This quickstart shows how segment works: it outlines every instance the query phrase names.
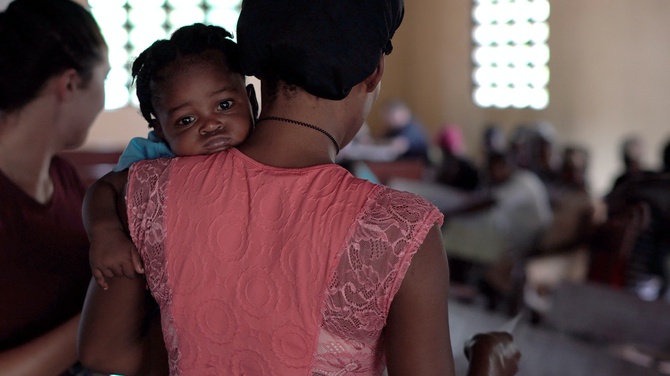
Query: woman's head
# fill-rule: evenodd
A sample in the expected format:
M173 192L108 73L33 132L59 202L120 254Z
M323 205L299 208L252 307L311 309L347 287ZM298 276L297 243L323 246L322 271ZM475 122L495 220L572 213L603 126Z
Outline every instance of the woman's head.
M589 154L586 148L578 146L571 146L564 147L562 160L561 171L560 171L562 180L567 184L581 189L586 188L586 176L589 159Z
M463 155L465 151L465 141L460 126L453 123L446 123L438 134L437 139L437 144L444 153L444 154L458 156Z
M488 154L487 159L487 169L490 182L494 185L499 184L505 181L510 177L514 170L514 166L508 154L504 152L499 152L495 151Z
M636 136L628 136L622 141L621 146L621 157L623 162L626 169L631 171L636 172L641 169L641 162L643 151L643 144L640 138Z
M101 63L106 62L106 44L98 26L91 14L80 5L70 0L14 0L0 16L0 82L0 111L10 113L23 107L37 97L48 80L70 69L74 69L80 78L78 82L81 88L87 88L95 74L95 70ZM95 114L100 111L101 107L96 109Z
M159 40L143 51L133 64L132 73L136 81L137 93L142 115L177 155L210 154L242 143L251 130L254 115L250 100L254 96L253 90L245 88L245 78L240 69L238 47L231 39L231 34L221 27L195 24L178 29L169 40Z
M255 76L263 80L266 87L273 88L278 81L297 86L317 97L333 100L340 100L346 97L354 86L363 81L377 69L383 54L389 54L392 49L391 40L404 15L404 5L402 0L354 0L322 1L305 0L293 1L263 0L244 0L238 24L238 38L240 46L242 67L245 74Z
M412 121L413 114L407 103L404 101L397 98L386 103L383 110L383 117L386 125L390 131L395 131L407 127Z

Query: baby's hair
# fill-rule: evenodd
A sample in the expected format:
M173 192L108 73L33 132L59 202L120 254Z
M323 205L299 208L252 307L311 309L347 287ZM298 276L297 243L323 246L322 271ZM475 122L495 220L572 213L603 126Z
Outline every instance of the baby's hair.
M146 119L150 126L154 126L156 113L152 101L156 92L160 91L164 83L170 75L167 69L179 68L174 63L179 61L187 64L202 61L217 59L220 64L227 64L229 71L242 75L239 60L238 46L232 39L232 34L221 27L197 23L192 25L182 27L173 33L170 39L159 40L155 42L138 56L132 67L132 75L136 85L136 90L142 116ZM221 51L225 60L220 60L222 56L206 54L194 60L187 58L204 53L209 50Z
M89 83L94 66L102 60L106 44L93 15L80 5L70 0L16 0L11 2L6 10L0 13L0 111L11 112L21 108L35 98L48 79L69 69L75 69L82 78L84 87Z

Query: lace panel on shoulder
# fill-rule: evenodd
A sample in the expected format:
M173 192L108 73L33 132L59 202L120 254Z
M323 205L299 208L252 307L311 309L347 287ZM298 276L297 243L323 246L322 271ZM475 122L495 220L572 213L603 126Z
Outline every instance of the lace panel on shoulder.
M180 357L173 321L168 312L172 300L168 282L164 247L166 236L165 210L166 192L168 184L171 159L159 159L138 162L131 166L128 184L128 190L126 199L129 227L133 240L143 260L147 284L153 296L161 308L161 322L163 334L169 357L171 375L179 375L178 364Z
M381 187L372 193L351 229L343 251L324 298L323 321L315 358L314 373L318 375L339 375L347 373L370 374L380 374L383 370L385 362L383 358L381 333L385 325L392 299L398 290L413 257L430 229L436 224L442 224L442 214L431 204L418 196Z

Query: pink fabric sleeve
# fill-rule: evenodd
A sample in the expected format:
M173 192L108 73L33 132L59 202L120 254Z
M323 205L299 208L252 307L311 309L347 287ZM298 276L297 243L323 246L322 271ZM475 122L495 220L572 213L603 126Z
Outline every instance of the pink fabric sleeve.
M166 217L166 203L171 163L175 159L157 159L137 162L130 167L126 195L126 202L129 231L144 263L146 281L152 295L161 308L161 325L168 355L169 366L171 375L179 375L178 366L181 356L173 320L169 308L172 303L171 289L169 285L166 265L165 242L167 234Z
M423 242L429 230L436 224L442 225L443 217L439 210L422 198L413 194L381 187L372 194L351 229L347 241L324 298L323 319L314 368L317 375L335 375L343 373L378 374L383 370L384 363L381 351L381 336L393 298L399 289L413 257Z
M164 244L166 236L165 215L165 203L171 159L157 159L138 162L132 165L129 171L126 198L129 231L143 261L148 285L158 303L162 305L169 301L169 290L166 282Z

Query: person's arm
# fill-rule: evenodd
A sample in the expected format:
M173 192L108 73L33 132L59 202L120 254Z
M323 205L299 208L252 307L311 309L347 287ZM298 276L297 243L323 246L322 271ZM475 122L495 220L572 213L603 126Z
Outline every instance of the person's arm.
M82 364L89 369L105 373L114 373L128 375L167 374L167 357L158 322L160 317L156 313L156 303L145 288L146 282L142 275L129 278L118 276L109 278L109 289L103 290L93 279L90 283L82 314L77 345L78 356ZM90 189L85 200L85 220L88 226L93 223L99 223L101 232L110 230L128 233L124 193L127 177L126 172L121 176L111 173L94 183L100 185L99 189ZM105 192L109 194L112 190L117 202L114 216L109 210L94 210L96 203L96 193ZM86 218L87 213L91 213L92 217Z
M389 376L402 375L443 375L453 376L455 372L449 330L448 305L449 272L447 259L443 245L439 226L435 226L429 232L419 250L414 256L404 279L392 302L385 330L386 356Z
M117 209L119 200L122 196L123 190L127 181L127 170L117 172L110 172L94 183L88 190L85 197L83 207L83 219L90 243L90 249L89 254L92 273L97 283L105 290L108 286L104 277L110 278L114 276L125 276L131 279L137 273L143 273L142 265L137 251L124 228L124 224Z
M145 288L145 279L140 277L132 279L121 277L114 277L109 280L109 290L102 290L92 279L82 313L77 348L80 362L87 368L98 372L131 375L161 375L167 373L167 355L158 324L159 317L155 312L155 304Z
M75 364L77 360L76 351L76 337L80 314L77 314L67 321L50 331L20 346L0 352L0 373L4 375L29 376L51 376L59 374Z
M487 190L483 190L478 192L470 194L467 197L460 205L441 211L447 219L460 215L476 213L491 209L497 202L497 200L491 192Z
M469 361L467 376L514 376L518 371L518 364L521 354L513 341L513 336L506 332L489 332L476 334L466 344L464 349L466 357Z
M405 277L392 303L385 330L387 367L389 376L402 375L430 375L451 376L455 374L449 330L448 309L449 269L439 226L435 226L431 229L412 261ZM475 336L466 346L466 355L470 361L467 376L511 376L517 372L520 354L513 342L511 335L504 333L483 333Z

